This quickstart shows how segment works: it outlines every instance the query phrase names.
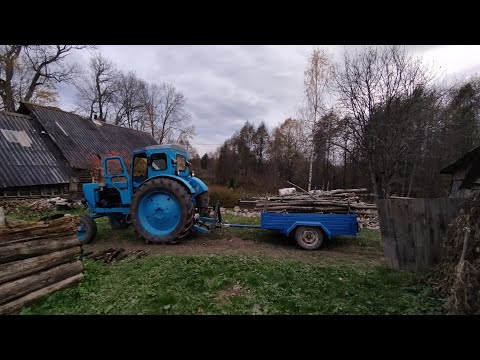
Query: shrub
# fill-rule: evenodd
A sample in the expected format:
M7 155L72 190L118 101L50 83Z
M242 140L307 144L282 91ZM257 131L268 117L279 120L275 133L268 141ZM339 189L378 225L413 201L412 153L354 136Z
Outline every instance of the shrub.
M233 190L223 186L215 185L209 186L209 191L210 203L213 207L218 200L221 207L228 207L230 208L238 205L238 200L246 197L246 193L242 189L238 189Z

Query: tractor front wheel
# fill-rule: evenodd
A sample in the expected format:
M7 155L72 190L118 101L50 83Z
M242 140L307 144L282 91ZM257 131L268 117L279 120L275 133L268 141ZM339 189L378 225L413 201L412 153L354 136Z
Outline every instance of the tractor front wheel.
M76 233L76 235L78 239L80 244L83 245L91 241L96 235L97 231L97 227L96 223L92 218L85 214L81 214L83 215L80 215L80 226Z
M136 191L131 203L131 221L138 235L148 243L174 243L188 234L194 222L194 208L192 198L186 188L176 180L165 178L156 178L145 183Z

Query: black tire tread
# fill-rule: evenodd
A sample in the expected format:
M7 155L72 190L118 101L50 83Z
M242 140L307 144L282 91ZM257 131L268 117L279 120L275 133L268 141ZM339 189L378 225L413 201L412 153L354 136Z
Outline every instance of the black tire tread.
M87 234L86 238L82 241L81 242L79 238L79 243L82 245L86 244L92 241L95 237L97 233L97 226L95 221L86 214L82 214L78 217L80 218L80 222L85 224L87 227Z
M203 217L208 216L209 212L209 193L210 192L206 191L196 197L196 204L198 209L198 213Z
M320 228L316 227L304 226L300 226L295 229L295 233L294 235L297 245L304 250L316 250L320 248L323 244L325 239L325 236L323 232ZM320 242L314 246L308 246L304 244L301 240L301 230L308 228L315 230L318 233Z

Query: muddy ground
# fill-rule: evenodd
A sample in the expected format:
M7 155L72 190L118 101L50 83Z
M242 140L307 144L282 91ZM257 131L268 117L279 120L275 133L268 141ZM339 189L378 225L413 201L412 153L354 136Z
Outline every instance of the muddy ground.
M146 244L136 236L131 227L123 230L113 230L104 222L99 221L97 237L90 243L84 246L85 251L99 251L111 248L123 248L129 252L137 250L143 250L149 253L176 255L215 255L238 256L254 256L298 260L312 262L334 263L348 265L364 265L369 266L384 265L383 253L378 232L373 230L364 230L356 237L340 237L325 243L320 250L312 251L303 250L297 247L293 239L288 238L273 232L256 229L236 229L232 228L220 229L212 234L203 234L191 233L186 239L176 244Z

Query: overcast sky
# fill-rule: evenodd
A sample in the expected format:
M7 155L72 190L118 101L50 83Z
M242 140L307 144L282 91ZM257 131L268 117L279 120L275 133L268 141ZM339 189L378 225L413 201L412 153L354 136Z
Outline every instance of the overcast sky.
M313 46L287 46L283 45L269 46L250 45L236 46L231 45L207 46L144 46L99 46L100 51L114 62L123 71L135 71L137 75L150 82L170 82L186 96L188 106L197 134L192 143L200 154L214 150L247 120L257 125L263 120L270 130L287 118L296 116L303 92L303 76L308 56ZM408 50L417 55L422 55L425 61L436 64L447 76L459 78L471 74L480 73L480 46L474 45L432 46L407 46ZM73 89L63 86L60 90L60 106L67 111L73 110ZM340 60L346 48L351 51L359 46L323 46L334 54L336 60ZM88 63L89 53L85 52L75 55L78 62L84 65Z

